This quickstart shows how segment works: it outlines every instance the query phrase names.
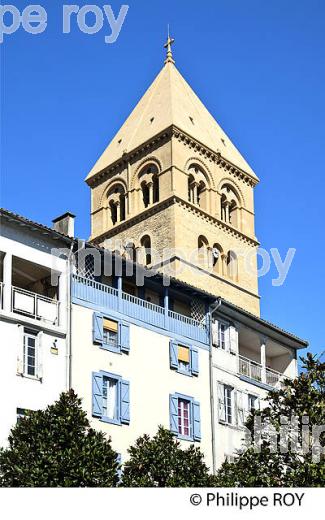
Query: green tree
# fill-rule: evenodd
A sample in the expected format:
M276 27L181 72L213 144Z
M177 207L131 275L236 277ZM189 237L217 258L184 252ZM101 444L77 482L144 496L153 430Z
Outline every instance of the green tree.
M170 431L160 426L156 435L152 439L147 435L138 438L133 446L128 449L130 457L124 466L122 481L123 487L202 487L209 486L211 482L211 478L206 465L203 460L203 455L199 448L192 444L186 449L180 448L180 443Z
M118 473L117 453L113 451L110 440L106 439L104 434L91 428L85 412L81 409L81 401L71 389L68 393L62 393L58 401L44 410L30 412L27 416L19 420L15 427L11 430L8 448L0 450L0 487L87 487L100 486L107 487L116 486L118 481Z
M288 431L289 441L296 441L301 448L302 440L302 425L308 421L308 432L304 439L306 445L306 438L311 449L304 453L301 449L295 450L289 442L287 450L282 442L283 449L282 453L279 448L274 452L271 439L266 437L262 438L259 452L251 446L236 457L234 463L224 463L215 479L215 485L220 486L240 487L277 486L297 486L302 487L325 486L325 461L323 455L317 463L313 456L317 447L312 438L312 427L325 425L325 364L316 359L312 354L308 353L306 358L301 358L303 371L295 380L285 379L282 389L270 391L267 398L269 402L268 407L261 411L255 413L263 422L268 421L274 430L278 446L280 446L280 427L284 428L283 417L291 421L293 417L297 418L297 433ZM252 435L254 426L254 414L248 418L246 425ZM324 433L320 437L320 443L324 446Z

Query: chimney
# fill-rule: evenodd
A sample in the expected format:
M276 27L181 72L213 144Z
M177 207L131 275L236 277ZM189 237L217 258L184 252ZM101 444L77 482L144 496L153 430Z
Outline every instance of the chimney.
M62 215L56 218L52 221L53 223L53 229L58 232L70 237L74 238L74 223L75 215L69 212L67 212Z

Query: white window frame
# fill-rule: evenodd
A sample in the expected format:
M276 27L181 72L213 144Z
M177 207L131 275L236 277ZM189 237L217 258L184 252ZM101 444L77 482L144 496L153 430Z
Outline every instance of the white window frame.
M235 400L235 388L231 385L224 383L218 383L218 387L219 397L218 401L219 411L219 423L235 426L236 424L235 403L234 398ZM228 397L226 394L229 390L230 394ZM229 400L230 401L230 409L229 407ZM229 409L231 410L229 414Z
M24 327L23 334L23 376L28 378L39 379L38 371L39 363L39 333L35 331L35 332ZM34 374L28 373L28 366L29 368L28 361L28 339L31 338L35 340L35 347L34 345L35 353L35 357Z
M224 396L225 418L225 423L227 424L234 425L234 401L233 403L234 395L234 389L232 386L228 385L224 385ZM229 393L228 395L227 397L227 393Z
M218 323L218 347L225 351L229 351L230 347L229 328L229 323L225 322L226 321L219 320ZM223 342L221 340L221 336L223 333ZM221 327L225 328L224 329L222 334ZM222 342L225 345L223 346L222 347Z
M105 326L103 326L103 345L117 350L118 348L118 331L115 332L109 329L105 328Z
M110 422L119 423L119 380L116 378L103 375L103 390L102 388L103 395L103 418ZM108 385L109 381L114 382L115 388L115 410L114 417L109 417L107 414L107 409L109 406L109 394L108 390L110 385ZM106 399L106 406L104 406L104 402ZM106 391L106 397L105 394L105 389Z
M191 401L187 399L180 397L178 399L178 436L186 438L190 438L192 434L191 427L191 419L192 421L191 414ZM187 425L188 430L188 434L185 433L185 412L184 414L185 408L185 404L187 405L188 409L188 427ZM180 423L179 425L179 421L180 419Z
M260 408L260 400L258 396L254 394L248 393L248 414L249 414L254 410L259 410ZM255 404L257 404L257 406L251 407L251 404L253 398Z

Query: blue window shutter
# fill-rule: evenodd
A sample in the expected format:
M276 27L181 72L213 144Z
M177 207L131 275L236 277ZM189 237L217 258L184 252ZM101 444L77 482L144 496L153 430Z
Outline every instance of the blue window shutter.
M191 348L191 369L192 375L196 375L196 377L199 373L199 359L198 349L194 348Z
M128 381L122 380L120 382L120 417L121 423L125 424L129 424L130 422L130 385Z
M174 369L178 369L178 345L175 341L171 340L170 341L170 368Z
M197 441L201 440L201 435L200 414L200 406L199 402L195 401L194 400L192 404L193 420L193 439Z
M94 312L93 315L93 343L99 344L102 345L103 343L103 318L102 314Z
M178 434L178 397L174 395L170 395L170 429L172 433L177 434Z
M121 322L119 324L119 344L122 352L129 352L130 350L130 329L129 324Z
M103 397L102 393L103 389L103 378L101 374L102 373L99 373L93 372L92 377L92 415L98 417L102 417L102 413Z

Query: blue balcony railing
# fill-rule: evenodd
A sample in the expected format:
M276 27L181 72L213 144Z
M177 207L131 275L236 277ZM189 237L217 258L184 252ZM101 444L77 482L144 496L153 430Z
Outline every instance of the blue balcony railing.
M109 286L78 275L73 275L72 280L72 298L74 303L88 302L96 307L107 311L111 310L122 314L153 326L173 333L205 344L209 344L209 332L206 319L200 322L191 318L166 309L162 307L124 292Z

